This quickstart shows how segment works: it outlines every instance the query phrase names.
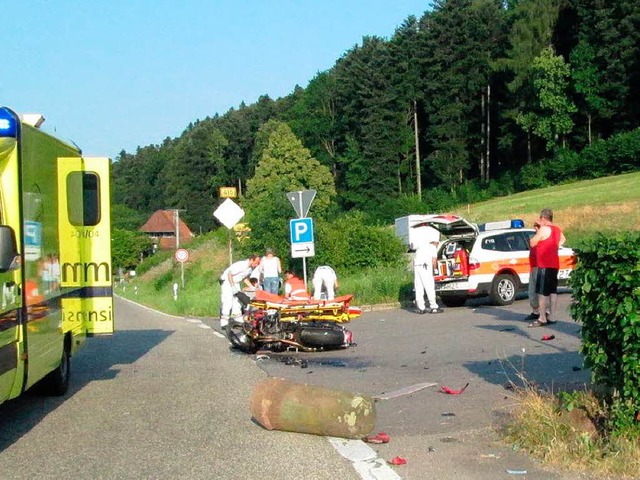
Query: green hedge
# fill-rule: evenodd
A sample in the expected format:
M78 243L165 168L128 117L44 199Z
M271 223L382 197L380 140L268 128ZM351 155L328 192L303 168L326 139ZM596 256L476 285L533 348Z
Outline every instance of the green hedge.
M640 318L640 233L624 233L611 238L600 237L586 242L576 249L579 260L577 267L571 277L570 285L573 289L574 301L571 307L573 319L582 323L582 350L586 364L591 370L595 384L604 388L611 411L611 430L620 433L631 429L640 433Z

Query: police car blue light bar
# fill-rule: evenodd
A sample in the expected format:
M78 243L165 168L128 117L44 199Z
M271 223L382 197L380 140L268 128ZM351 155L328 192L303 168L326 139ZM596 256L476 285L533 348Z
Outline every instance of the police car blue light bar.
M478 225L479 232L485 231L505 229L514 228L524 228L525 225L523 220L519 219L511 219L513 220L508 220L492 222L488 222L483 224Z

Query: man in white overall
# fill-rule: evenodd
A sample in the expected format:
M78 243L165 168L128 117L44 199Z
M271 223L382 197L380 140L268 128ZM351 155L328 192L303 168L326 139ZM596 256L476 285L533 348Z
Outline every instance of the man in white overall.
M434 314L442 312L436 301L434 274L434 268L437 258L437 250L439 233L434 230L435 233L430 234L425 241L421 242L416 250L414 260L414 279L415 301L418 313L422 314L429 313ZM429 308L427 309L425 303L425 292L429 303Z
M329 266L321 266L316 269L312 280L313 288L313 296L314 300L321 300L323 287L326 289L326 300L333 300L335 297L335 290L338 286L337 276L333 268Z

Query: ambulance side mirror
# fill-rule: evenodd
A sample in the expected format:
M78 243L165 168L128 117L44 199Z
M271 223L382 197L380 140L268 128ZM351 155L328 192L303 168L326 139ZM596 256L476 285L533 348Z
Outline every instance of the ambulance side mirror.
M14 230L10 226L0 225L0 273L6 272L18 268L19 262L19 254L17 250L17 244Z

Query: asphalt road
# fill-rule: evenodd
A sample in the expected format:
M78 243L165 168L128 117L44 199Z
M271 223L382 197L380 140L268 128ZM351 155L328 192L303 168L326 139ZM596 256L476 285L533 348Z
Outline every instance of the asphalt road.
M189 319L166 316L121 300L116 300L116 335L92 340L73 361L72 390L63 400L30 394L0 406L0 471L7 477L136 479L140 478L313 479L401 478L406 479L492 479L501 478L570 479L586 477L551 471L501 443L495 432L516 400L508 385L521 383L523 379L558 389L582 385L589 380L578 352L580 327L570 319L567 309L570 294L560 295L560 322L552 327L530 329L523 319L528 312L528 301L520 300L508 307L492 307L481 301L437 315L419 315L403 310L370 311L350 324L357 346L335 352L246 355L231 351L225 339L215 334L219 327L217 319ZM336 452L325 437L265 430L252 422L248 402L253 386L268 375L381 397L376 403L377 415L376 432L384 431L392 438L388 444L371 445L381 463L399 455L408 462L385 472L358 474L351 463ZM440 386L458 389L470 384L462 395L441 394ZM542 335L555 335L552 341L541 341ZM431 382L435 385L406 393Z
M529 479L565 479L586 477L550 471L500 442L495 430L503 424L516 400L512 386L522 386L524 380L556 390L580 387L589 381L589 373L582 368L582 359L578 352L580 326L571 320L568 310L570 294L559 295L559 322L551 327L530 328L524 318L529 312L528 300L524 299L505 307L494 307L481 300L469 302L468 306L446 309L444 314L420 315L404 310L370 311L350 324L357 346L343 351L270 355L268 359L258 360L258 365L271 375L381 397L394 397L377 402L377 429L391 436L390 444L372 446L386 460L399 456L407 459L407 464L395 469L405 479L479 479L512 478L507 471L526 472ZM469 384L461 395L448 395L441 392L442 385L459 390ZM431 383L436 384L410 394L396 395ZM554 340L542 341L544 335L554 335Z
M116 335L106 338L94 338L72 361L72 391L64 398L45 398L32 394L0 406L0 478L80 479L310 479L359 479L350 463L337 454L325 437L268 431L252 422L248 402L253 386L266 377L250 357L230 352L227 341L214 335L213 330L202 323L152 312L116 298Z

